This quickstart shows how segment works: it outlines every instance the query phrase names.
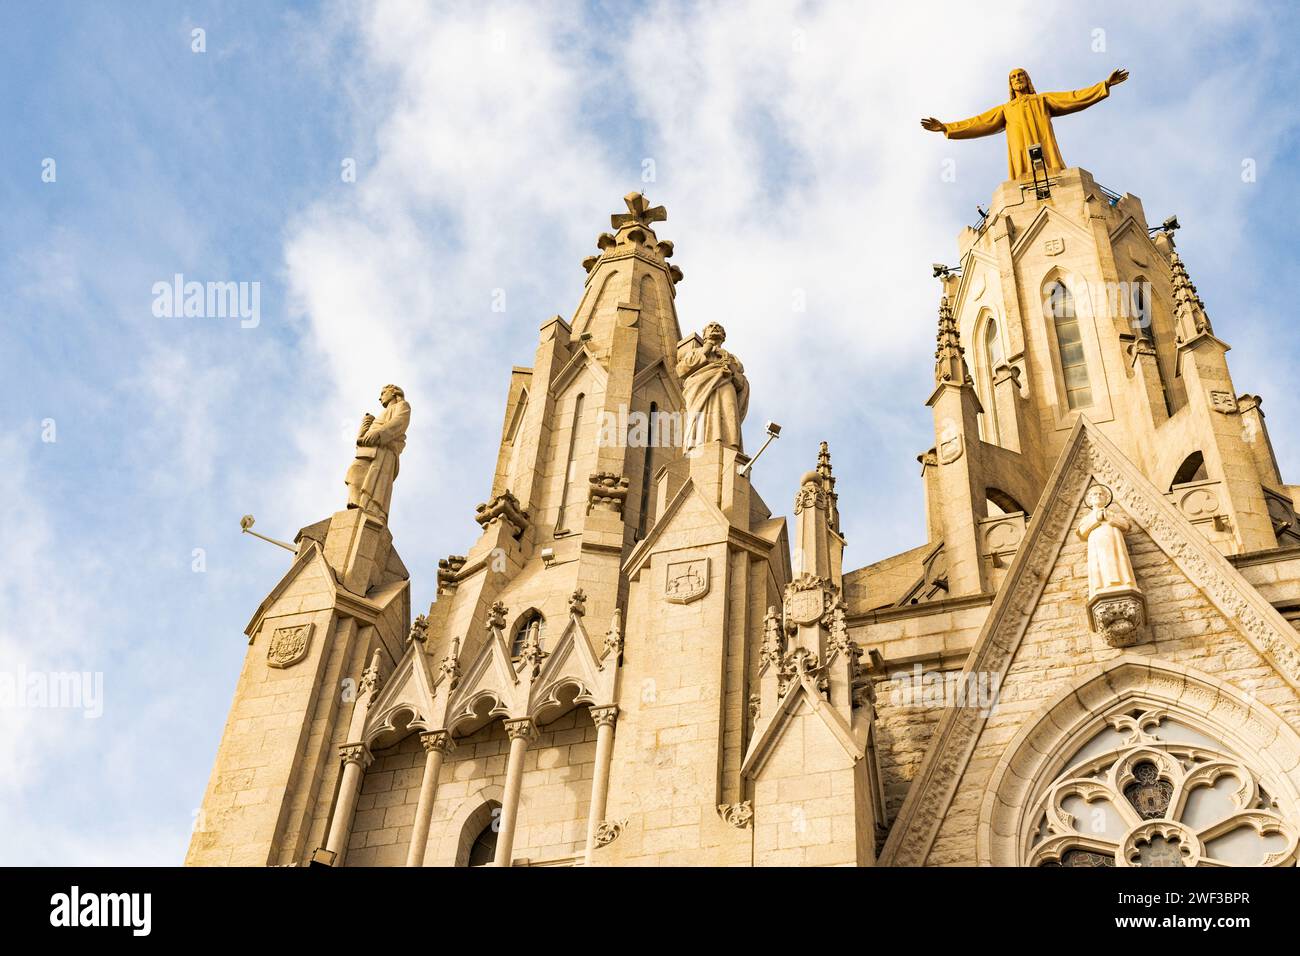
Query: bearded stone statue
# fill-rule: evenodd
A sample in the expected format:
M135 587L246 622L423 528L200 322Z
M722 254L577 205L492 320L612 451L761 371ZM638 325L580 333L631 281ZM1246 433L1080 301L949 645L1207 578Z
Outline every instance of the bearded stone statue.
M720 324L712 322L703 330L703 345L691 345L680 352L676 371L681 380L686 404L686 418L684 448L688 454L711 441L720 441L725 446L743 452L741 426L747 410L750 391L741 363L734 355L722 348L727 333Z

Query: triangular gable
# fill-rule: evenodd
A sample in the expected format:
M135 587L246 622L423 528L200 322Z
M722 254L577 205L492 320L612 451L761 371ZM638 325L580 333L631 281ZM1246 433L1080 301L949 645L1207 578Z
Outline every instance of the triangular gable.
M630 577L635 577L653 552L656 544L670 526L672 519L693 495L716 520L720 526L731 527L731 522L715 504L707 498L697 493L692 479L688 478L655 522L654 526L644 539L635 547L623 565L623 572Z
M600 361L584 343L579 345L572 358L558 373L549 387L549 393L552 398L559 397L577 377L584 368L591 368L596 387L603 390L607 385L608 374Z
M427 655L421 642L412 641L377 696L368 707L363 740L368 744L379 735L397 730L392 720L399 712L410 711L415 714L409 724L411 728L426 730L442 729L436 725L441 722L434 709L434 687L436 682L429 670Z
M530 689L529 715L536 718L539 712L561 703L557 695L558 689L567 684L577 684L581 690L575 699L578 704L597 704L612 702L612 683L604 675L593 651L580 617L571 614L568 626L545 660Z
M952 311L955 316L961 315L972 285L977 275L983 274L983 269L973 268L968 263L963 263L962 271L959 278L958 287L952 303ZM999 267L997 257L976 247L972 247L967 254L967 259L972 263L977 263L992 271L994 277L998 275Z
M320 569L332 589L337 593L338 587L337 580L332 569L324 559L320 545L312 538L295 558L284 575L257 608L245 629L244 633L252 639L265 615L271 608L308 567L319 562Z
M778 704L776 711L761 730L755 734L741 767L741 773L752 780L759 775L765 762L772 753L785 728L797 712L800 703L806 702L812 712L821 718L836 741L842 746L849 757L856 762L865 755L865 744L859 744L850 728L836 709L826 702L806 674L800 674L800 686L787 692Z
M963 670L962 681L981 675L996 677L1000 687L1015 657L1061 549L1070 533L1086 487L1093 476L1111 488L1114 498L1170 560L1279 675L1294 688L1300 689L1300 637L1277 612L1104 434L1081 415L1053 471L1020 548ZM976 706L946 709L881 854L883 865L923 865L985 725L988 715Z
M644 387L648 381L658 378L663 384L665 389L679 407L685 407L685 399L676 376L670 373L664 359L660 357L637 373L633 380L633 388L634 392Z
M486 696L494 697L498 704L490 711L493 715L514 716L520 685L519 678L511 661L510 652L500 628L492 627L489 632L489 637L464 673L448 706L445 723L449 730L456 723L474 715L478 700Z
M1042 233L1049 223L1061 227L1063 231L1085 243L1092 243L1095 239L1086 228L1068 216L1049 206L1044 206L1020 235L1012 242L1011 255L1013 261L1017 261Z
M1172 273L1167 257L1160 252L1145 229L1130 214L1108 235L1112 247L1118 246L1124 238L1131 235L1136 239L1143 250L1163 273L1167 277ZM1149 271L1150 265L1144 264L1140 267Z

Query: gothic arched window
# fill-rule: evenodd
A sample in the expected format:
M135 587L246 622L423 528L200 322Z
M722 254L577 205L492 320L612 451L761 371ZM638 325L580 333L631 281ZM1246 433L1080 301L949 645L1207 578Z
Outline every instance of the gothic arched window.
M580 392L575 398L569 435L565 469L562 482L555 532L557 536L568 533L566 525L566 512L572 490L575 486L578 440L582 422L585 394Z
M545 628L545 619L541 612L535 609L529 609L519 620L513 633L511 641L511 658L517 658L522 655L529 628L536 622L539 626L539 643L544 638Z
M977 362L977 374L979 378L979 391L984 410L982 418L984 429L984 440L996 444L999 436L994 387L997 369L1005 360L996 319L985 311L980 320L982 324L982 332L980 340L980 356Z
M467 866L476 867L489 865L494 861L498 835L497 822L495 819L484 828L471 845Z
M1206 480L1208 476L1202 451L1197 450L1187 456L1177 470L1171 483L1170 490L1172 491L1175 486L1192 482Z
M1129 304L1131 320L1142 339L1149 343L1155 353L1155 365L1167 415L1174 414L1165 371L1164 359L1161 353L1161 345L1156 328L1149 282L1145 277L1139 276L1129 284L1130 300Z
M1063 281L1056 279L1047 286L1043 299L1044 315L1052 320L1057 343L1065 393L1069 409L1075 409L1091 406L1093 401L1085 351L1074 296Z
M1026 863L1031 866L1060 867L1294 866L1299 833L1267 784L1238 756L1217 741L1162 708L1141 706L1109 717L1106 728L1093 735L1067 762L1067 767L1049 786L1034 810Z

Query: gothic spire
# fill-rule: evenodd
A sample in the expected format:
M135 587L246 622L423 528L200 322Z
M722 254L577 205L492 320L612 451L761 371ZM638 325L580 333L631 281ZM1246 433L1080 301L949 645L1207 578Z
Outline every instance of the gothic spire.
M828 518L830 526L836 533L840 531L838 508L837 506L838 496L834 489L836 480L832 473L831 459L827 442L823 441L820 445L816 470L822 479L827 493L829 510Z
M936 383L967 384L970 378L964 359L964 350L960 344L958 328L951 311L947 296L941 298L939 313L935 373Z
M1172 284L1175 316L1179 327L1179 334L1190 338L1202 334L1213 334L1212 326L1195 286L1190 280L1186 268L1177 252L1171 249L1169 257L1172 274Z

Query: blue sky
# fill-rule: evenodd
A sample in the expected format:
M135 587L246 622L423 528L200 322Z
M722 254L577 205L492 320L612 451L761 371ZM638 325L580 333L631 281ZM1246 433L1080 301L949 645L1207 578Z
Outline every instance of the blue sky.
M1133 75L1106 103L1056 125L1064 156L1111 188L1140 195L1152 222L1180 214L1179 246L1230 354L1236 389L1262 394L1284 476L1300 481L1300 442L1284 424L1300 416L1292 283L1298 199L1295 24L1280 6L1002 3L993 15L963 5L679 4L474 4L56 3L9 4L0 33L4 149L0 151L0 369L9 426L0 433L0 483L10 510L0 525L0 670L102 672L103 716L66 709L0 708L0 863L179 863L205 785L243 656L247 618L287 565L288 554L237 533L240 514L256 513L260 530L283 539L341 506L352 429L387 380L402 383L415 411L391 520L419 608L433 597L436 560L473 542L473 507L488 492L509 366L530 364L540 322L577 306L585 258L625 192L639 188L670 212L659 233L676 244L683 332L722 320L754 386L747 431L753 443L770 417L786 427L754 478L779 513L824 438L832 443L853 567L922 543L923 505L915 455L931 445L928 409L936 290L929 263L956 260L955 237L1006 174L999 140L949 143L918 128L921 115L958 119L1001 101L1009 68L1026 66L1040 90L1087 86L1121 65ZM260 282L260 322L154 316L152 286L179 273L192 280ZM957 160L956 182L940 178L944 159ZM192 51L194 28L205 30L206 52ZM56 181L42 182L43 160L55 160ZM1242 182L1244 159L1255 161L1256 181ZM357 181L339 175L351 157Z

